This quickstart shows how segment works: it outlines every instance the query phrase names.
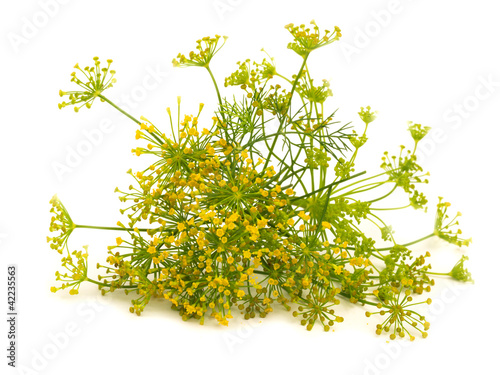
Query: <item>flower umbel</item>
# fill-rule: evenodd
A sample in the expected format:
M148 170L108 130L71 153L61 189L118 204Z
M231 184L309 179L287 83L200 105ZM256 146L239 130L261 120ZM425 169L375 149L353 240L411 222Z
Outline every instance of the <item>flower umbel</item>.
M180 53L178 54L177 58L172 60L173 66L176 67L186 67L190 66L207 67L214 56L223 46L227 40L226 36L222 37L223 41L219 47L219 43L221 36L215 34L215 37L205 37L201 39L196 41L196 51L191 51L188 55L188 57Z
M376 112L371 110L371 106L367 106L366 109L362 107L361 108L360 112L358 112L359 115L362 121L367 125L372 122L376 119Z
M452 219L448 216L447 211L451 204L448 202L443 202L443 198L439 196L439 202L437 206L436 219L435 217L434 233L440 238L448 242L460 246L467 246L471 243L471 239L460 238L462 233L461 228L453 229L459 225L458 217L462 215L458 211ZM446 222L447 219L451 219L449 220Z
M376 333L379 335L383 332L389 333L392 340L399 336L404 338L407 333L412 341L416 338L410 332L410 330L415 330L421 333L422 337L426 338L428 334L426 331L430 328L430 323L426 321L424 316L415 311L412 307L421 304L431 304L432 300L430 298L425 301L417 302L413 302L410 289L405 289L404 287L398 288L393 287L393 295L387 300L382 300L379 296L378 289L375 294L380 302L376 305L380 310L374 313L367 312L365 316L369 316L379 314L382 316L388 315L384 322L377 325Z
M69 237L75 228L75 225L72 220L68 212L65 207L56 195L51 198L50 202L52 206L49 212L53 213L51 220L49 228L50 232L59 232L58 236L52 237L47 237L47 242L50 243L50 247L55 250L62 254L63 249L67 248L67 242Z
M60 97L69 96L69 101L67 102L63 101L58 105L60 109L73 104L75 112L77 112L84 106L90 108L96 98L97 98L107 89L113 86L116 81L114 77L115 71L109 69L112 62L112 60L107 60L107 67L101 67L101 63L98 57L94 57L94 66L91 67L87 66L83 69L81 69L78 63L75 66L76 71L71 74L71 81L77 84L82 89L73 91L59 91ZM105 99L100 98L102 102Z
M465 268L464 267L464 262L469 259L467 256L463 255L461 258L452 269L450 272L450 276L459 281L466 282L472 282L473 280L472 281L471 273Z
M82 282L87 281L87 277L88 263L87 259L88 255L88 246L83 246L85 252L79 251L67 252L67 256L63 257L61 261L64 269L65 267L64 273L56 272L56 280L62 282L60 287L51 286L51 291L55 293L58 290L70 288L69 294L73 295L78 294L79 289Z
M409 120L408 125L408 129L410 132L412 137L415 141L417 143L427 135L427 134L431 128L426 126L422 126L421 124L415 124Z
M342 35L339 27L335 26L333 31L325 30L322 36L319 28L313 19L311 22L312 27L307 27L303 24L296 26L293 24L286 25L285 27L292 35L295 41L288 44L288 48L291 49L301 56L305 57L314 50L330 44L339 39Z

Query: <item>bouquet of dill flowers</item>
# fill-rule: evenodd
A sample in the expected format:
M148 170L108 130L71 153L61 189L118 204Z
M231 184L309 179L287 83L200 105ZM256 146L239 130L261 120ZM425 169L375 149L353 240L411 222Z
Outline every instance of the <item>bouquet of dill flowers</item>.
M449 272L433 273L427 259L431 253L416 256L409 247L434 235L457 246L467 246L471 240L462 238L457 219L461 214L448 216L449 203L439 199L434 228L427 236L405 244L397 241L391 228L379 214L389 209L382 204L397 188L408 194L408 202L402 208L426 209L427 199L417 188L428 181L415 156L416 146L430 128L410 122L408 128L412 141L408 149L401 145L395 155L384 152L380 171L371 174L355 171L356 157L367 140L367 131L377 114L369 107L361 108L359 115L363 128L359 133L335 120L335 111L328 112L325 103L332 94L328 81L315 84L307 64L311 54L317 49L335 42L342 36L339 27L323 31L312 21L311 27L290 25L285 26L293 39L287 47L303 59L296 74L289 77L282 75L269 55L261 62L243 61L225 80L224 86L239 86L243 92L241 99L223 98L210 67L212 59L225 43L226 37L206 37L197 41L196 49L187 55L180 54L172 61L176 67L200 67L206 69L215 87L219 105L210 123L199 123L202 103L196 115L180 116L180 97L176 117L167 107L170 123L165 127L158 127L143 117L137 119L117 106L103 94L115 81L110 59L104 67L96 56L92 67L80 68L77 63L71 81L80 87L74 91L60 91L60 95L69 97L58 107L90 108L96 99L111 105L137 124L136 139L142 143L131 151L137 155L150 154L156 161L141 171L128 171L134 182L126 189L116 189L124 206L120 211L124 218L114 228L76 224L57 197L51 198L52 211L50 246L62 254L63 272L55 272L59 285L51 290L68 289L71 294L77 294L82 281L97 284L103 295L120 289L135 295L130 311L140 314L153 296L165 298L184 320L197 319L202 325L207 315L226 325L236 312L248 319L267 316L277 305L289 310L309 330L318 324L326 331L344 319L335 312L335 306L343 302L367 306L366 316L384 315L376 326L376 333L388 332L391 339L408 336L412 341L416 332L426 337L429 324L414 306L432 301L420 296L434 285L433 275L449 276L460 281L471 281L470 274L464 267L464 255ZM109 249L106 265L96 264L100 274L95 280L88 275L87 247L82 251L70 251L67 238L77 228L91 228L124 232ZM390 244L382 248L359 228L364 221L380 229L380 238ZM371 200L362 199L366 192L371 192Z

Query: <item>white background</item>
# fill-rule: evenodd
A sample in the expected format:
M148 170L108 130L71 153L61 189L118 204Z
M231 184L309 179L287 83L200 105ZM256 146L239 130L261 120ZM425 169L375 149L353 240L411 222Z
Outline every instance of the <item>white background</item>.
M18 265L18 364L23 371L8 370L7 374L80 374L114 372L123 374L183 371L187 373L293 373L351 374L498 373L498 294L494 287L498 270L498 160L500 77L500 30L498 2L492 0L257 1L248 0L162 1L54 1L3 1L0 10L1 37L1 107L0 164L1 168L0 267L1 312L6 310L6 264ZM365 319L363 307L347 305L339 309L346 319L333 333L307 332L287 313L279 311L251 324L235 319L228 328L182 321L165 301L153 301L141 317L128 313L129 297L118 294L102 298L93 286L82 287L79 297L49 292L60 257L47 246L49 198L57 192L77 224L114 225L119 218L119 203L113 188L131 183L124 171L148 162L132 155L136 125L107 105L97 102L90 111L57 110L59 89L70 89L69 75L74 64L89 65L93 56L114 59L118 82L106 95L112 100L127 102L134 116L144 115L166 130L166 106L176 107L176 97L181 94L183 113L196 113L199 101L207 104L202 121L209 121L215 102L210 79L202 69L172 69L171 60L178 52L189 53L198 38L216 33L229 36L227 44L211 64L219 83L234 70L236 61L247 58L262 59L261 47L276 58L278 69L289 75L298 70L301 59L285 47L291 38L283 27L287 23L308 23L312 18L323 28L341 27L343 39L311 55L310 67L317 79L330 78L334 96L330 101L332 108L339 108L338 119L359 126L358 107L370 105L380 113L371 127L361 166L377 172L382 152L410 142L406 129L408 119L435 129L419 150L423 167L431 172L431 183L426 190L430 201L428 215L408 211L391 223L402 242L427 234L433 224L433 207L441 194L464 214L461 225L466 235L473 237L473 244L466 250L431 240L417 248L431 251L434 269L446 271L466 252L475 283L471 286L440 279L430 296L436 301L427 314L432 323L429 337L410 344L404 341L388 344L374 333L375 318ZM76 250L88 243L90 265L106 260L106 245L114 243L114 233L74 232L69 245ZM86 132L96 132L102 122L111 126L85 154L68 165L72 152L85 149ZM6 370L7 325L3 322L0 337L0 373ZM62 174L54 168L63 164L69 168ZM68 328L73 336L63 340Z

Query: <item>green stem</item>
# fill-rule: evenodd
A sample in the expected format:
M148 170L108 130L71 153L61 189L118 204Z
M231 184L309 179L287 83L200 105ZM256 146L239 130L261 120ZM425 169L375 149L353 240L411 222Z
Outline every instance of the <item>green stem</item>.
M284 76L278 73L276 73L276 77L277 76L285 80L290 84L293 84L293 82Z
M381 182L376 182L364 185L351 190L342 194L338 195L338 197L345 197L350 195L357 194L368 191L372 190L379 187L388 182L389 181L383 181ZM341 190L343 189L338 189Z
M451 276L451 272L445 273L441 273L426 271L422 271L423 273L435 275L444 276Z
M128 231L134 231L134 228L130 228L112 227L97 226L83 225L75 225L75 228L97 229L104 230L109 230ZM138 230L144 232L150 230L142 228Z
M366 173L366 171L363 171L349 177L345 179L339 181L335 181L330 184L329 184L311 192L302 196L294 198L292 198L292 201L295 201L307 198L330 187L334 186L349 180L360 176Z
M395 184L395 185L392 190L391 190L386 194L376 199L375 199L368 201L368 203L372 203L383 199L387 197L393 193L396 189L397 188L397 184Z
M377 174L355 182L345 186L333 192L337 193L340 191L345 190L345 189L360 183L363 182L379 177L385 174L386 174L386 172L382 172L382 173ZM362 186L359 188L363 187L365 186ZM369 185L364 185L367 186Z
M112 285L111 284L107 284L91 279L87 277L85 280L86 281L93 283L102 287L112 287ZM132 289L137 288L137 285L133 285L125 286L127 285L123 285L121 286L113 286L113 287L118 289L119 288Z
M108 99L104 96L102 95L98 95L98 97L105 101L120 112L126 116L130 119L138 124L141 124L141 122L123 110Z
M215 87L219 103L219 104L222 109L222 101L219 89L214 76L209 66L208 65L205 67L210 75L211 78ZM223 118L224 118L224 115L225 114L221 113Z
M377 303L376 303L362 299L358 299L358 302L365 304L368 304L373 306L377 306L379 304ZM340 292L339 295L346 298L350 298L349 295L344 292Z
M435 236L435 233L432 233L419 239L402 245L401 246L407 247L409 246L425 240L434 236ZM380 251L383 250L389 250L393 248L394 247L387 247L386 248L382 248L376 249Z
M411 206L411 204L407 204L409 205L399 207L391 208L370 208L370 210L384 211L389 210L398 210L407 208Z
M302 65L295 79L290 93L290 97L288 102L288 106L291 110L291 106L290 108L292 98L299 79L306 65L306 62L309 55L309 51L304 57L303 60L304 60Z
M306 63L309 53L307 53L304 57L302 65L295 79L290 93L290 97L287 104L291 114L291 103L293 95L299 79L306 64ZM278 130L275 134L275 136L273 142L271 146L271 151L273 151L276 145L278 138L278 137L281 133L283 126L284 120L285 122L286 117L284 117L282 121L280 123ZM270 161L270 157L268 157L263 167L264 171L266 169Z

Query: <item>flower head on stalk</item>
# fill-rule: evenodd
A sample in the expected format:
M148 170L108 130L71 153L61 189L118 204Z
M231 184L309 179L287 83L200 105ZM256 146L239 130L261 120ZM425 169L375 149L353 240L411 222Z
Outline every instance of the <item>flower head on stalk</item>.
M187 57L179 52L177 58L172 61L174 67L186 67L190 66L207 67L213 57L223 46L227 40L226 36L222 37L224 42L219 46L220 35L216 35L213 38L209 37L205 37L197 41L196 48L197 52L191 51Z
M288 44L288 48L291 49L301 56L306 57L311 51L332 43L340 38L342 35L339 27L335 26L333 31L325 30L322 37L318 26L313 19L311 22L312 27L307 27L303 24L299 26L295 26L293 23L285 25L285 27L292 35L295 41Z
M256 84L259 84L273 78L276 73L276 67L274 63L274 59L270 57L270 62L264 58L262 63L251 62L249 58L241 62L237 62L238 69L229 76L225 78L224 86L240 86L243 90L250 88L252 91L256 89Z
M376 332L379 336L382 332L392 332L389 339L394 340L397 336L402 337L408 334L412 342L415 338L408 329L418 330L424 339L428 336L427 331L431 324L425 320L425 317L411 309L410 307L426 303L431 305L432 301L429 297L426 301L414 302L411 296L411 289L407 289L403 286L399 288L392 287L392 292L385 295L386 298L382 299L378 290L374 290L374 295L380 300L377 306L380 310L374 313L366 312L367 317L378 314L382 316L389 315L382 324L377 324Z
M343 317L336 315L333 306L339 304L340 300L334 298L337 293L340 293L340 289L336 288L328 290L313 287L311 291L305 298L301 298L297 300L298 310L293 313L293 316L302 318L301 323L303 325L310 331L318 320L323 327L323 330L328 332L334 324L336 322L340 323L344 321Z
M453 227L459 225L458 217L462 215L458 211L455 216L450 220L446 224L445 221L450 218L447 214L448 207L452 205L448 202L442 202L443 197L439 197L439 202L438 202L434 229L434 233L440 238L448 242L460 246L468 246L471 242L471 238L467 239L459 237L462 233L461 229L457 227L456 231L453 231Z
M77 63L75 66L76 71L71 74L71 81L76 83L82 89L73 91L59 91L60 97L69 96L69 102L62 101L58 106L61 109L72 104L76 113L84 106L90 108L96 98L97 98L107 89L113 86L116 81L114 77L115 71L109 69L112 62L109 58L107 61L107 67L101 67L101 63L98 57L94 57L94 66L91 67L87 66L82 69ZM76 75L81 73L81 79Z
M333 96L332 90L330 88L330 84L327 80L323 79L322 81L322 85L318 86L312 85L313 81L301 83L297 85L297 91L301 97L313 103L324 103L328 97Z
M363 107L361 107L360 112L358 112L359 115L363 122L367 125L372 122L376 119L376 111L372 111L370 106L367 106L366 109Z
M51 291L55 293L59 290L70 288L69 294L73 295L77 294L81 283L87 280L88 260L87 262L88 251L88 246L83 246L84 252L75 250L70 255L69 250L67 255L61 259L62 265L66 270L61 273L57 270L55 274L57 281L63 281L60 287L51 286Z
M411 121L409 121L408 124L408 129L410 132L412 137L416 143L417 143L426 136L429 131L431 128L427 126L423 126L420 124L415 124Z
M49 242L52 249L57 250L61 255L64 248L67 247L67 243L68 239L75 227L75 225L65 207L55 194L50 201L52 207L49 212L53 213L51 220L49 230L52 232L59 232L57 236L53 237L47 237L47 242Z
M245 89L248 85L253 91L255 88L255 84L257 81L257 74L256 70L251 67L250 59L246 59L245 61L241 62L237 62L238 68L239 69L234 72L228 77L226 77L224 85L226 86L240 86Z
M261 77L265 79L270 79L274 77L277 73L276 64L275 66L274 58L272 58L264 49L260 50L268 55L269 61L265 58L263 59L262 63L258 64L256 64L258 67L259 72Z
M463 255L459 261L458 261L450 272L450 276L459 281L466 282L473 282L472 278L471 277L471 273L467 270L469 269L464 268L464 262L469 259L467 256Z

